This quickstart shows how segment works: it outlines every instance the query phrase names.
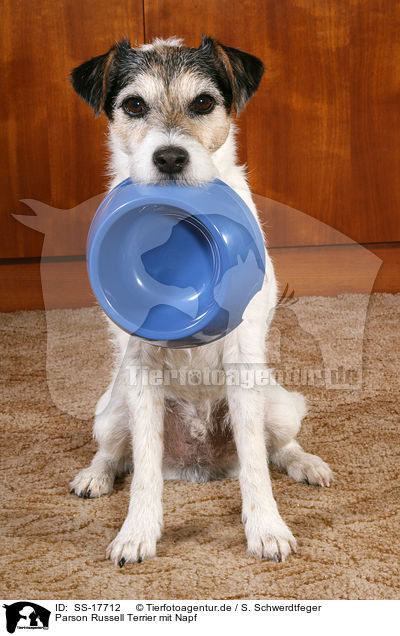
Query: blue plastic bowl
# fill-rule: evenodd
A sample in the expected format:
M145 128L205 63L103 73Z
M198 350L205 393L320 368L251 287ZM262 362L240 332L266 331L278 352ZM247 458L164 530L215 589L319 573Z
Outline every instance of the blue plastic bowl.
M219 180L198 188L175 185L136 185L128 178L112 190L100 205L90 227L87 244L87 265L91 285L100 304L111 319L126 331L159 346L176 348L204 345L222 337L241 324L243 313L253 296L261 289L265 273L265 251L262 234L252 213L242 199L228 186Z

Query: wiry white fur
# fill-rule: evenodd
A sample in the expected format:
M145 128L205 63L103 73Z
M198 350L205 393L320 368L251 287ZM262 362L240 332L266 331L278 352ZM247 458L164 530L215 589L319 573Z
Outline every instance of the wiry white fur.
M205 369L226 369L239 363L244 368L257 364L265 365L265 346L266 330L272 318L277 298L277 287L271 260L266 252L266 273L263 288L252 300L247 309L242 324L222 340L192 349L176 350L159 348L128 335L110 321L109 325L116 347L116 361L114 375L109 388L97 405L94 433L100 447L90 466L77 475L71 485L78 495L97 496L111 492L116 475L134 465L129 511L121 530L108 549L107 554L116 563L133 562L154 555L162 527L163 453L163 427L166 399L182 405L182 413L195 438L206 435L213 403L223 399L227 401L240 466L239 477L243 501L243 518L249 551L259 557L283 560L297 547L294 537L280 516L272 492L268 468L267 445L271 460L286 469L293 478L320 485L329 485L331 478L330 468L318 457L305 453L294 439L306 410L304 397L277 386L246 388L238 386L189 386L176 383L168 386L149 386L140 381L130 386L121 370L129 366L151 369L170 368ZM218 177L228 184L244 199L256 218L257 213L246 179L244 169L237 165L234 131L232 124L225 142L215 152L210 152L195 138L179 130L163 130L158 126L147 132L139 142L124 133L122 142L118 123L110 132L110 145L112 152L112 186L128 177L142 183L153 182L158 177L152 161L153 150L170 143L182 146L189 152L190 162L184 179L189 183L203 183ZM164 477L202 480L206 476L195 466L192 471L164 466ZM180 46L180 42L168 41L168 45ZM162 40L152 46L162 46ZM232 475L236 464L232 464Z
M181 46L183 43L183 39L173 36L166 39L158 38L154 38L151 43L146 44L142 44L139 48L142 50L150 50L154 48L160 47L171 46Z
M125 167L125 173L136 183L146 184L155 182L159 176L158 171L152 160L154 152L160 147L172 145L184 147L189 153L190 157L196 157L195 164L192 160L185 172L185 181L188 185L192 184L205 183L214 179L217 173L214 163L210 160L209 153L196 139L177 131L164 131L156 129L147 133L142 142L138 145L132 144L128 152L121 153L119 143L111 133L111 146L114 159L114 171L115 175L112 182L113 187L120 182L121 167ZM134 157L133 161L130 157Z

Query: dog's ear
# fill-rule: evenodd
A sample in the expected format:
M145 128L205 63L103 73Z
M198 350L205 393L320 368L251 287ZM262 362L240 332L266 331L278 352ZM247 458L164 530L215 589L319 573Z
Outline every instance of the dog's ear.
M130 42L126 39L114 45L109 51L104 54L97 56L85 62L73 70L70 75L70 80L74 89L80 97L92 107L97 117L105 109L106 101L116 74L119 59L124 52L131 49Z
M203 35L200 49L208 50L213 57L216 64L225 72L231 87L233 107L238 115L242 110L246 103L255 92L259 85L265 69L263 62L258 58L239 49L225 46L218 41L207 36Z

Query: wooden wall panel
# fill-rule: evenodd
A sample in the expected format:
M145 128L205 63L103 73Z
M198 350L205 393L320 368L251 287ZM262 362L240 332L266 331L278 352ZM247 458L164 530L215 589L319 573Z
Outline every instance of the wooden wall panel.
M0 32L2 89L0 123L1 168L0 173L0 257L23 257L40 256L43 236L21 225L11 217L11 213L30 213L18 200L28 198L35 199L58 208L69 209L104 191L106 182L104 134L107 120L103 117L96 121L92 110L75 95L68 81L68 75L74 66L95 55L103 53L118 39L125 35L140 43L143 39L143 11L142 0L121 0L109 2L90 0L79 2L75 0L41 0L34 3L21 0L3 0ZM81 252L81 228L79 222L71 225L67 234L59 234L52 247L51 255L62 255Z
M340 258L353 252L326 250L327 260L322 269L324 285L314 276L317 251L303 247L347 243L347 237L363 244L379 244L379 256L384 262L378 277L377 290L396 291L400 289L399 251L400 219L400 3L389 0L339 0L335 2L300 0L181 0L47 0L3 0L0 27L2 98L0 102L0 258L40 257L44 238L34 227L46 230L45 258L84 254L87 228L105 184L105 117L95 120L92 110L75 95L66 78L73 67L88 58L106 51L115 40L125 36L138 43L159 36L181 35L189 45L198 46L203 32L262 57L267 68L260 90L240 118L240 157L249 164L251 185L267 231L269 243L275 250L279 276L284 279L305 260L301 275L307 283L297 283L297 293L340 293L343 283L329 280L329 258ZM39 263L16 261L15 267L6 260L0 268L2 306L8 309L37 306L29 300L30 288L40 295ZM50 271L68 282L60 286L59 306L78 306L89 294L82 261L64 268L58 264ZM73 210L68 215L42 207L36 220L17 222L10 214L34 214L20 199L35 199L61 210ZM359 272L351 284L355 292L363 289ZM310 223L298 210L322 222ZM302 246L302 251L280 250L289 246ZM293 208L282 215L282 203ZM74 297L74 275L80 280Z
M359 235L369 241L384 240L399 240L400 226L400 2L393 0L370 0L366 2L352 2L351 43L351 149L352 155L351 202L359 222Z
M258 194L292 206L317 218L358 242L368 243L400 240L400 121L400 48L398 36L400 29L400 3L381 0L340 0L333 2L302 0L194 0L144 0L146 37L178 35L184 37L188 44L198 46L202 31L214 36L224 43L249 51L262 58L268 68L260 89L241 117L242 158L248 160L252 189ZM302 224L294 220L290 228L274 225L273 206L267 202L264 217L270 227L269 243L276 246L322 244L326 242L325 230L321 226L314 236L307 235Z

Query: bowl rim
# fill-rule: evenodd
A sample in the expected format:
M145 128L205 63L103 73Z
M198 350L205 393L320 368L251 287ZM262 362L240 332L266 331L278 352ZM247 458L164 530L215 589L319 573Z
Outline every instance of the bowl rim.
M199 229L205 228L209 238L212 242L211 247L219 270L224 267L224 263L227 259L227 246L219 229L210 219L207 212L187 200L183 201L178 201L176 188L171 192L168 187L136 184L129 177L111 190L100 204L92 220L87 240L87 268L89 279L98 302L112 321L132 335L151 341L166 341L171 342L189 338L197 334L201 338L201 332L218 314L222 308L214 299L202 316L198 316L191 320L186 327L174 330L155 330L136 325L115 309L105 294L99 276L99 260L102 243L108 232L117 220L136 209L159 205L167 207L172 207L182 212L182 218L194 218ZM224 187L223 193L229 196L250 222L250 226L259 225L244 200L227 184L216 178L210 185L220 185ZM118 192L126 187L132 189L132 195L127 200L123 200L103 219L98 227L94 229L95 221ZM200 186L191 186L201 191L208 194L207 189ZM145 197L140 190L147 190Z

